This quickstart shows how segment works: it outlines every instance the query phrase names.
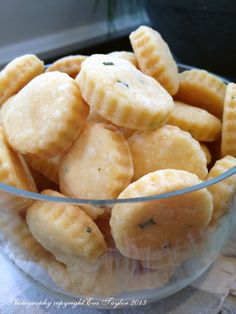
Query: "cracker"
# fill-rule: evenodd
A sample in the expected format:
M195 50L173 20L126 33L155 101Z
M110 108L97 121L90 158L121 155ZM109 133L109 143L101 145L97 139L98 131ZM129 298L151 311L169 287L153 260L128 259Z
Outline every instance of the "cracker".
M133 260L126 258L118 252L109 252L104 254L100 259L96 261L96 264L88 263L86 265L77 260L78 261L72 261L67 267L68 273L70 278L73 283L78 285L82 293L87 295L106 296L110 296L125 291L131 278L133 277L137 262Z
M222 117L223 109L224 98L226 87L224 83L221 79L214 75L204 70L193 69L191 70L187 70L179 74L179 92L175 95L175 99L186 103L190 105L198 107L206 110L220 119Z
M89 116L88 114L87 120L88 122L92 122L90 121L100 123L112 124L112 122L98 114L96 111L90 109Z
M135 130L128 128L120 127L114 124L110 121L100 116L97 112L90 110L87 120L87 121L100 122L108 124L112 124L116 127L118 128L118 129L123 135L126 139L132 135L135 131Z
M96 225L89 216L88 217L80 207L61 203L53 203L42 201L34 201L34 203L28 208L26 218L31 232L37 241L45 248L54 254L59 261L66 263L70 260L71 257L79 257L91 260L95 260L105 252L107 247L103 236ZM51 196L64 197L63 195L55 191L50 190L46 190L41 193Z
M223 121L222 128L222 133L221 152L222 156L231 155L235 157L236 157L236 83L229 83L226 90L224 105Z
M60 186L62 193L70 197L74 197L86 199L109 199L116 198L119 194L131 181L133 174L133 164L128 144L122 135L114 126L102 123L97 123L89 122L80 136L69 150L61 158L59 170ZM86 205L88 206L81 205L88 215L94 219L105 211L103 208Z
M53 182L57 184L59 184L59 165L60 157L58 156L52 158L46 159L39 158L31 155L27 156L25 156L25 158L27 162L31 167L39 172L49 179Z
M5 240L8 244L10 246L11 252L9 257L14 261L21 260L33 263L37 263L44 267L48 271L49 275L58 286L62 288L66 291L79 295L82 292L78 289L76 289L77 285L73 284L67 272L66 266L55 259L55 257L35 240L31 233L27 224L23 217L16 215L10 215L0 214L0 228Z
M121 253L125 256L141 260L148 260L157 259L161 252L170 249L175 249L189 243L199 236L211 219L213 206L211 194L205 189L201 189L194 192L147 202L141 202L125 204L116 204L113 208L110 222L112 234L114 238L116 246ZM150 196L178 190L201 183L201 180L195 175L186 171L166 169L147 174L135 182L131 184L119 195L118 199L123 198Z
M206 157L207 162L207 166L208 165L211 163L212 159L211 153L207 146L205 144L201 143L200 142L200 146Z
M7 142L2 128L0 126L0 182L23 190L27 190L33 192L37 192L37 189L29 169L23 158L12 149ZM1 211L18 211L28 206L31 202L31 200L19 197L17 197L12 194L1 191Z
M200 144L187 132L183 131L177 127L168 125L163 126L163 127L153 131L137 132L135 134L128 138L128 141L133 159L134 167L134 174L133 181L148 173L156 170L165 169L182 169L197 174L203 180L207 174L206 159L205 155L201 149Z
M34 238L30 232L27 224L25 220L22 216L14 214L4 214L0 213L0 229L6 242L8 242L11 248L11 254L10 258L14 260L18 259L23 260L40 263L40 264L45 265L51 260L52 255L43 248Z
M140 263L141 264L143 268L147 269L163 271L166 270L173 270L179 266L185 259L183 254L182 256L180 250L175 250L175 252L172 252L170 249L170 252L168 252L164 253L157 258L158 259L150 260L141 260Z
M0 229L5 241L7 242L10 249L9 257L14 261L22 260L33 263L37 263L45 268L48 272L50 276L54 279L54 275L58 279L63 277L64 287L66 286L65 278L63 270L66 269L65 265L57 261L53 255L37 242L31 233L27 224L25 220L22 216L13 214L4 214L0 213ZM53 273L57 272L57 276ZM67 285L67 289L69 288Z
M4 117L6 114L9 108L12 106L14 97L16 97L14 96L16 95L12 96L6 100L3 104L0 109L0 125L3 126L3 123Z
M108 252L94 263L90 262L86 264L77 259L72 259L70 265L67 266L54 260L47 268L49 274L56 283L59 286L66 291L74 295L110 296L124 291L128 285L128 283L132 277L136 266L136 262L126 258L117 253Z
M35 155L41 158L50 158L58 155L67 149L78 136L84 126L86 118L88 114L88 107L83 100L78 87L74 81L66 74L58 72L50 72L39 75L30 82L15 96L11 107L4 116L3 124L5 133L10 144L14 149L23 154L30 154Z
M163 286L169 282L172 273L169 271L149 271L145 269L139 269L135 273L135 267L136 263L120 255L115 257L111 255L105 255L98 264L100 266L90 271L83 272L83 268L81 268L80 264L76 264L72 267L67 268L66 266L56 261L55 261L48 266L48 271L50 275L57 284L60 287L74 295L78 295L109 296L127 291L132 291L145 289L156 288Z
M6 65L6 66L0 73L0 106L9 98L20 90L30 81L35 77L40 74L44 71L44 63L38 58L34 55L24 55L20 57L16 58Z
M56 260L54 256L43 248L34 238L29 230L28 226L23 218L17 215L6 215L0 214L0 226L1 232L11 248L11 253L10 258L15 261L20 260L33 262L42 265L56 284L65 291L77 296L92 294L94 295L109 296L115 293L120 293L124 291L133 277L136 265L136 261L125 258L118 253L107 253L94 263L90 262L86 265L79 260L80 259L71 258L71 266L68 267L64 264Z
M76 286L71 280L68 273L66 265L58 261L54 258L51 262L46 265L46 268L49 275L56 284L58 286L65 291L75 295L79 295L82 293L81 292L77 283Z
M230 208L231 203L236 192L236 175L229 176L230 177L208 187L208 189L212 195L213 203L213 213L211 221L212 224L216 223L221 217L227 213ZM217 161L210 171L207 177L208 180L216 177L222 174L231 168L236 166L236 158L229 156L225 156L225 157Z
M208 225L204 231L200 235L200 236L195 238L184 245L173 249L167 247L164 251L163 249L157 259L151 260L143 260L139 263L146 269L156 270L161 271L165 271L176 272L176 276L182 276L181 272L187 267L193 258L196 263L196 258L202 258L205 254L209 255L209 242L207 237L209 236L207 233Z
M140 26L139 28L130 34L130 41L138 61L139 68L146 74L151 76L155 78L171 95L175 95L177 92L179 87L178 70L177 66L174 60L169 48L167 44L158 32L149 27L145 26Z
M46 72L58 71L60 72L67 73L70 77L75 78L78 74L80 71L82 62L85 60L86 60L87 56L81 55L70 55L72 56L67 56L59 59L54 62L47 68Z
M109 55L121 58L126 60L130 62L137 68L138 68L138 62L136 57L134 53L133 52L125 51L115 51L110 53L109 54Z
M166 121L173 107L173 102L172 98L158 82L152 78L145 75L134 67L131 63L123 59L106 55L93 55L83 62L80 74L76 78L81 90L82 95L88 103L93 111L95 111L104 118L109 120L115 125L138 130L155 129Z
M173 273L169 270L149 270L141 268L133 277L130 281L127 290L130 291L134 291L144 289L154 289L161 288L170 282L172 274Z
M221 121L213 115L209 113L205 110L191 106L179 101L175 101L175 106L168 119L168 124L177 126L183 130L189 132L193 137L199 141L207 142L211 142L216 140L219 138L221 130Z

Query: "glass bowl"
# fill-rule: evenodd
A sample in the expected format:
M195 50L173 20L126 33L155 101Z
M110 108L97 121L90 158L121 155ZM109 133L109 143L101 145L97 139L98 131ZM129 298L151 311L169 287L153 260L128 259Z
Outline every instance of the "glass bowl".
M125 199L91 200L64 198L45 195L25 191L0 183L0 243L2 252L37 285L44 289L50 294L58 296L62 299L72 300L80 305L88 305L100 308L144 305L150 302L158 300L177 292L188 285L206 271L216 259L236 223L236 192L227 203L226 213L215 224L210 224L195 237L186 237L186 241L174 249L167 243L160 250L155 252L155 260L149 261L150 248L145 247L142 261L121 255L114 245L110 244L108 250L95 262L88 263L83 260L72 260L69 267L70 271L50 253L42 248L33 238L25 221L24 208L33 200L39 200L45 202L65 204L84 205L90 205L109 209L118 204L126 204L126 206L137 204L141 205L151 203L153 207L164 200L176 199L197 193L202 190L214 185L225 183L236 174L236 166L221 175L212 179L184 189L151 196ZM99 228L103 231L106 241L110 242L109 220L105 217L98 222ZM184 65L179 65L180 71L192 68Z

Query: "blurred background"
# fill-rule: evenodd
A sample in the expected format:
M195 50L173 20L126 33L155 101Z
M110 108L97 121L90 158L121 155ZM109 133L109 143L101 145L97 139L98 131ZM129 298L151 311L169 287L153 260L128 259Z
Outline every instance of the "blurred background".
M104 53L116 50L132 50L127 37L130 32L142 24L150 25L160 32L169 45L177 61L209 70L218 74L230 77L236 77L236 0L126 0L11 0L0 0L0 69L14 57L27 53L35 53L46 62L50 62L62 56L70 54L89 54L97 52Z

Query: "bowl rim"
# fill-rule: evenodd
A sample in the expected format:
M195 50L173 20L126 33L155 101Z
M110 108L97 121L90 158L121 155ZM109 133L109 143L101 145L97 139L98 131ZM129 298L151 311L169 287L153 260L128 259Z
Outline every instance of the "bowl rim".
M74 205L83 205L89 204L95 206L109 206L118 204L131 203L136 203L152 201L173 197L189 193L203 189L215 184L228 178L236 174L236 166L235 166L220 175L209 180L206 180L196 185L181 189L165 193L157 194L149 196L136 197L132 198L100 199L86 199L63 197L51 196L20 189L0 182L0 194L1 191L20 197L35 200L50 202L56 202ZM180 72L185 70L200 69L196 67L187 65L181 63L177 63ZM230 81L209 71L208 72L216 76L223 80L226 84ZM48 67L49 65L45 66Z
M50 202L56 202L69 204L74 205L84 205L88 204L96 206L109 206L118 204L129 203L136 203L152 201L173 197L189 193L203 189L207 188L212 185L216 184L236 174L236 165L222 174L209 180L204 181L198 184L185 188L165 193L157 194L149 196L136 197L132 198L102 199L84 199L64 197L48 196L48 195L32 192L16 188L12 186L7 185L3 183L0 183L0 190L19 197L35 200Z

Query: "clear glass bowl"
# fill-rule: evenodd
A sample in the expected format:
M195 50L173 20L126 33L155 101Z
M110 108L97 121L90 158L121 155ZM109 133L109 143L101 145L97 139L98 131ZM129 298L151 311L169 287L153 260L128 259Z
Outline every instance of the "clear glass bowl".
M124 203L128 206L135 203L143 204L147 202L157 203L165 199L175 198L207 188L212 185L219 184L236 175L236 166L218 177L184 189L154 196L125 199L99 200L88 200L54 197L25 191L0 183L0 243L2 252L10 258L18 268L22 270L34 283L45 289L48 293L56 295L63 299L72 300L82 305L91 305L95 307L114 307L114 301L117 307L137 305L144 305L148 302L155 301L170 295L187 286L209 268L219 254L222 247L228 238L236 223L236 198L235 194L228 204L226 213L216 224L207 226L196 238L189 238L181 248L173 249L167 245L156 254L155 262L141 262L134 259L124 257L111 245L108 250L96 263L72 262L73 276L69 278L68 273L64 265L59 262L49 253L43 250L32 237L26 224L24 214L21 210L26 207L28 202L33 199L45 202L69 204L82 205L91 204L98 207L107 207L111 208L116 204ZM108 233L105 237L110 237L106 219L99 225ZM180 71L189 67L179 64ZM148 247L145 251L148 259Z

